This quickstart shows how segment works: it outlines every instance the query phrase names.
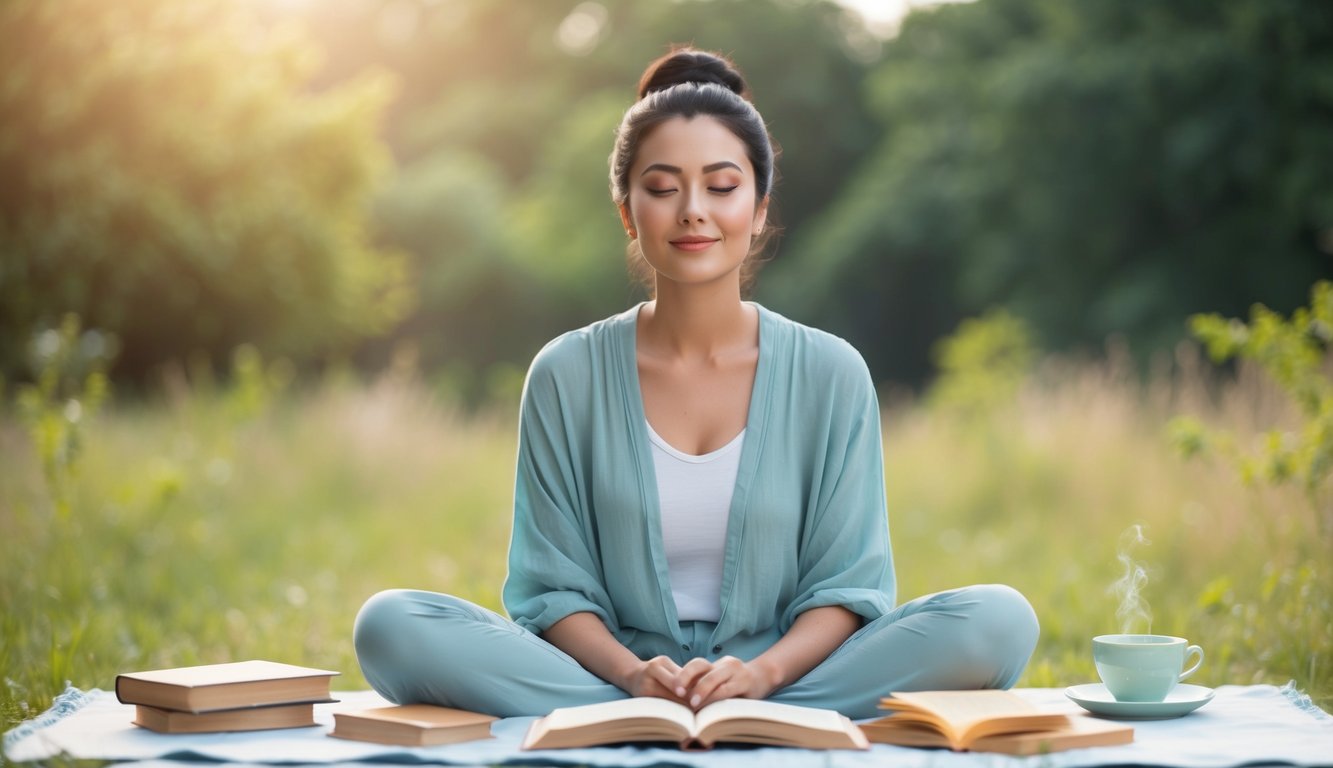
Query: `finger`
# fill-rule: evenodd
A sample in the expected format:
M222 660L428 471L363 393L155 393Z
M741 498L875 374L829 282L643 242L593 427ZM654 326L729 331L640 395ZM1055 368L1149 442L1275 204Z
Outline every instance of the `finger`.
M725 656L714 662L713 671L699 681L691 693L691 706L698 708L722 699L744 696L752 680L751 672L744 661L732 656Z
M651 659L647 662L649 665L656 666L669 670L673 673L678 672L680 668L672 658L664 655L659 655Z
M683 700L696 685L698 680L710 672L714 668L711 662L701 658L696 658L689 661L676 676L673 687L677 694Z
M679 703L684 703L682 699L674 694L672 690L654 680L649 680L639 695L649 697L661 698L673 701Z
M663 691L668 692L675 691L678 687L677 677L680 670L673 661L668 659L663 663L650 663L646 671L646 676L655 686L660 686ZM677 697L683 697L683 694L677 693Z
M726 656L714 662L714 672L710 674L711 679L706 678L700 682L707 682L712 690L706 690L696 685L696 693L700 693L698 707L729 698L744 696L753 680L752 672L745 662L733 656Z
M735 678L737 670L732 664L723 666L714 666L712 670L699 679L690 690L690 706L696 709L712 699L714 693L717 689Z

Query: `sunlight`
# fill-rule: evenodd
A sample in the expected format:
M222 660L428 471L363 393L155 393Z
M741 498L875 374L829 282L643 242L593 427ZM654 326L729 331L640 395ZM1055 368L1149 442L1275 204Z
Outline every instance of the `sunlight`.
M896 36L899 27L904 17L914 9L949 3L973 2L975 0L835 0L838 4L856 12L863 18L867 27L875 36L886 39Z

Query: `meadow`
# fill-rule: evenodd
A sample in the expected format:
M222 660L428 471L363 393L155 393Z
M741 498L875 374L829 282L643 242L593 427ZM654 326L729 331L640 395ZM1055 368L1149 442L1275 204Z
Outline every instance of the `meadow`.
M467 415L406 367L366 381L351 377L291 384L280 365L260 365L224 384L182 372L165 378L160 395L147 399L114 398L96 415L57 411L77 425L77 440L56 452L20 415L9 392L0 411L0 639L0 715L4 729L43 710L65 685L109 689L118 671L263 657L340 670L335 689L364 688L350 641L353 618L364 599L380 589L407 586L447 591L498 610L510 522L517 399L512 390L493 408ZM1169 372L1143 377L1124 364L1046 361L1014 393L984 409L959 410L885 391L882 396L889 512L900 599L968 583L1008 582L1030 597L1042 622L1041 642L1020 686L1062 686L1096 679L1089 655L1091 636L1121 628L1115 582L1130 572L1147 613L1129 619L1132 628L1187 636L1205 647L1208 659L1193 681L1203 685L1294 682L1327 710L1333 702L1333 606L1329 535L1299 489L1245 485L1224 461L1179 458L1165 433L1169 418L1186 413L1248 441L1294 418L1280 392L1243 365L1237 377L1215 374L1186 349Z

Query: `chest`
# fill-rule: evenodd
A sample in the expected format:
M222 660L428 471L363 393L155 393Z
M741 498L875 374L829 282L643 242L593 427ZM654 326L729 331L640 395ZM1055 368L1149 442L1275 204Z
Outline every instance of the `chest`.
M758 358L757 349L754 353L711 365L660 364L640 359L638 369L645 416L656 432L676 449L687 454L703 455L723 447L739 434L746 425Z

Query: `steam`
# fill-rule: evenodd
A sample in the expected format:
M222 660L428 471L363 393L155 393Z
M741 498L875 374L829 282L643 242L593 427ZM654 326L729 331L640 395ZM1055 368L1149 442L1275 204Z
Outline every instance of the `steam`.
M1147 632L1151 630L1152 613L1149 605L1141 593L1148 580L1147 566L1134 558L1136 550L1151 543L1145 536L1143 526L1135 523L1119 536L1117 558L1123 569L1122 576L1107 590L1116 596L1119 602L1116 613L1122 633ZM1135 625L1142 627L1136 631Z

